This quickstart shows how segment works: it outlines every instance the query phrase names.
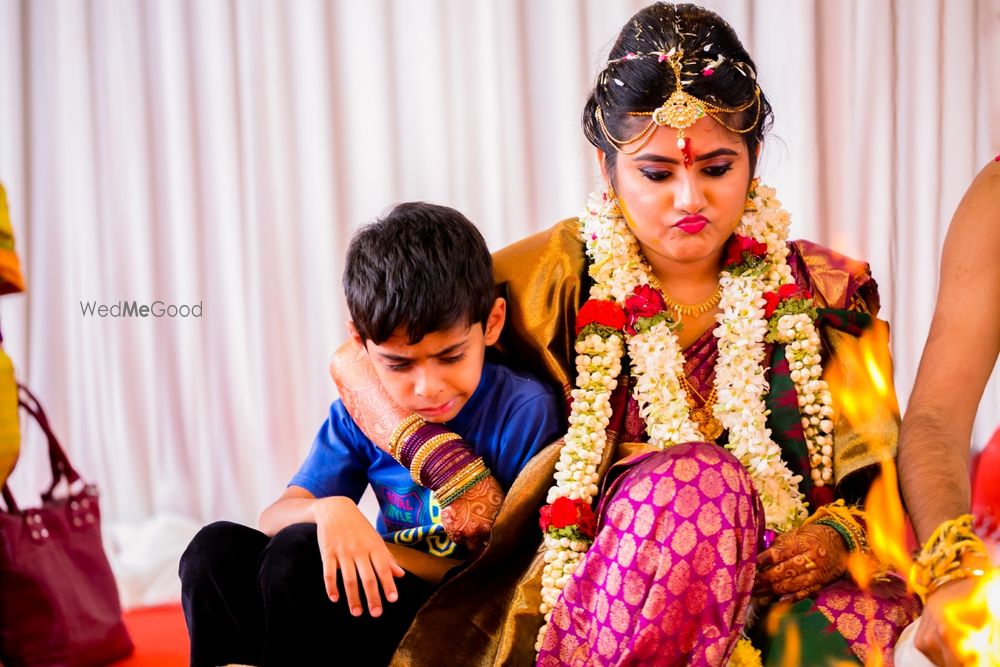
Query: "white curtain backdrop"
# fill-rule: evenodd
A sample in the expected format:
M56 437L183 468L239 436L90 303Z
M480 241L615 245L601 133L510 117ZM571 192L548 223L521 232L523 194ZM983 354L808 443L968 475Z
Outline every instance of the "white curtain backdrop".
M325 364L346 333L339 281L345 245L353 230L398 201L421 199L454 205L479 224L494 249L578 212L596 180L592 151L581 135L579 118L586 94L620 25L645 3L632 0L227 0L0 0L0 181L5 182L29 292L0 300L4 344L20 375L41 397L77 466L102 489L105 520L120 540L139 540L150 521L172 521L176 554L189 533L176 528L226 518L252 524L301 462L335 392ZM793 215L794 233L871 262L893 330L897 388L903 402L910 391L933 309L941 244L950 216L977 171L1000 151L1000 0L719 0L705 3L729 19L754 56L777 119L761 169ZM202 305L202 318L106 318L83 316L82 302ZM37 432L29 429L22 463L12 479L15 493L29 504L47 479ZM981 444L1000 423L1000 391L995 377L981 406L974 444Z

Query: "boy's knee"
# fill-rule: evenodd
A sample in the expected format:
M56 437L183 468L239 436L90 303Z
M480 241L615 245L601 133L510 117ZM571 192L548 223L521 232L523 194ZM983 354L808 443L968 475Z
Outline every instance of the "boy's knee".
M264 590L293 590L300 581L317 579L317 573L322 574L322 563L318 545L317 528L315 524L295 524L285 528L272 537L261 558L260 569L260 584Z
M209 573L217 572L232 560L241 557L256 558L254 547L261 548L262 543L266 541L266 536L252 528L228 521L219 521L203 527L191 541L181 556L179 566L179 575L183 583L189 583L202 578Z

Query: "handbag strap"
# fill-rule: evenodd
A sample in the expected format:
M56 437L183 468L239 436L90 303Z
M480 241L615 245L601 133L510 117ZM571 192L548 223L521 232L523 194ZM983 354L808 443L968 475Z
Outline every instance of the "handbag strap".
M46 414L36 396L24 385L18 384L18 405L35 419L45 435L48 442L49 458L52 477L52 482L48 490L41 494L42 500L47 503L52 500L53 494L60 481L65 479L70 486L82 478L72 465L52 429ZM5 483L2 490L2 495L9 511L14 512L19 510L7 484Z
M19 509L11 492L10 491L7 483L5 483L2 489L2 495L8 511L15 514Z
M54 490L62 479L66 479L67 483L72 485L82 478L70 462L58 439L55 435L45 412L36 396L24 385L18 384L19 394L19 405L27 410L36 420L46 436L48 443L50 462L53 480L49 490L41 495L44 501L51 501Z

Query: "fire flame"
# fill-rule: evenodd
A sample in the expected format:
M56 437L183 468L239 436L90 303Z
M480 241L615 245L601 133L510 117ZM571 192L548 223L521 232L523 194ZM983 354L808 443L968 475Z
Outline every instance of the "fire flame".
M788 624L785 633L784 650L780 662L781 667L796 667L800 664L802 655L801 642L798 625L793 622ZM771 608L766 618L766 631L770 637L775 637L780 632L784 620L788 615L792 606L789 602L777 602Z
M842 417L852 425L862 441L879 437L878 433L866 432L881 406L895 404L890 360L888 356L888 329L876 321L877 327L866 331L859 342L859 355L839 355L829 367L828 380ZM1000 571L993 569L980 578L971 596L954 602L944 610L946 632L962 664L983 667L1000 665ZM881 475L872 483L865 503L869 544L877 560L907 577L913 562L907 547L906 519L899 493L896 467L891 459L881 461ZM853 552L848 560L848 570L863 591L870 591L873 579L877 574L872 560ZM872 624L868 622L866 634L870 647L865 660L865 667L881 667L885 663L872 631Z
M877 320L858 339L857 354L844 353L837 355L830 360L825 377L835 398L835 402L843 418L855 428L863 441L876 433L866 433L867 425L888 405L898 414L892 377L892 363L888 351L888 326Z
M883 655L883 646L880 644L875 636L873 619L870 615L866 620L866 636L868 643L868 650L865 656L864 667L884 667L885 663Z
M866 497L867 527L870 548L874 557L863 555L859 552L852 552L848 561L848 569L861 591L871 592L873 579L881 575L880 564L886 564L905 575L909 572L912 561L906 549L906 521L898 490L895 465L890 459L881 462L881 474L872 484ZM864 659L864 667L884 667L883 647L874 634L873 610L866 618L866 635L869 648Z
M906 518L898 490L896 467L892 460L883 460L881 464L881 474L872 484L866 498L865 507L868 520L868 531L869 545L879 562L887 564L906 578L913 563L907 548Z
M955 601L944 609L944 615L949 634L955 638L953 645L962 665L969 665L975 667L987 667L1000 665L1000 574L996 569L992 569L980 578L971 596L967 599Z

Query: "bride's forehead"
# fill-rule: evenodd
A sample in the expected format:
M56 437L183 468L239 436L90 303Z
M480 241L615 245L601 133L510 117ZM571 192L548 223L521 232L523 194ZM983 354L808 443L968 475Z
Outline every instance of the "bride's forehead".
M725 128L713 119L707 117L701 119L685 130L684 135L689 141L688 148L698 154L704 154L721 148L725 148L742 154L746 154L746 144L742 136ZM646 148L638 153L643 154L652 151L656 153L674 157L680 157L683 151L678 145L677 139L678 131L668 127L657 127Z

